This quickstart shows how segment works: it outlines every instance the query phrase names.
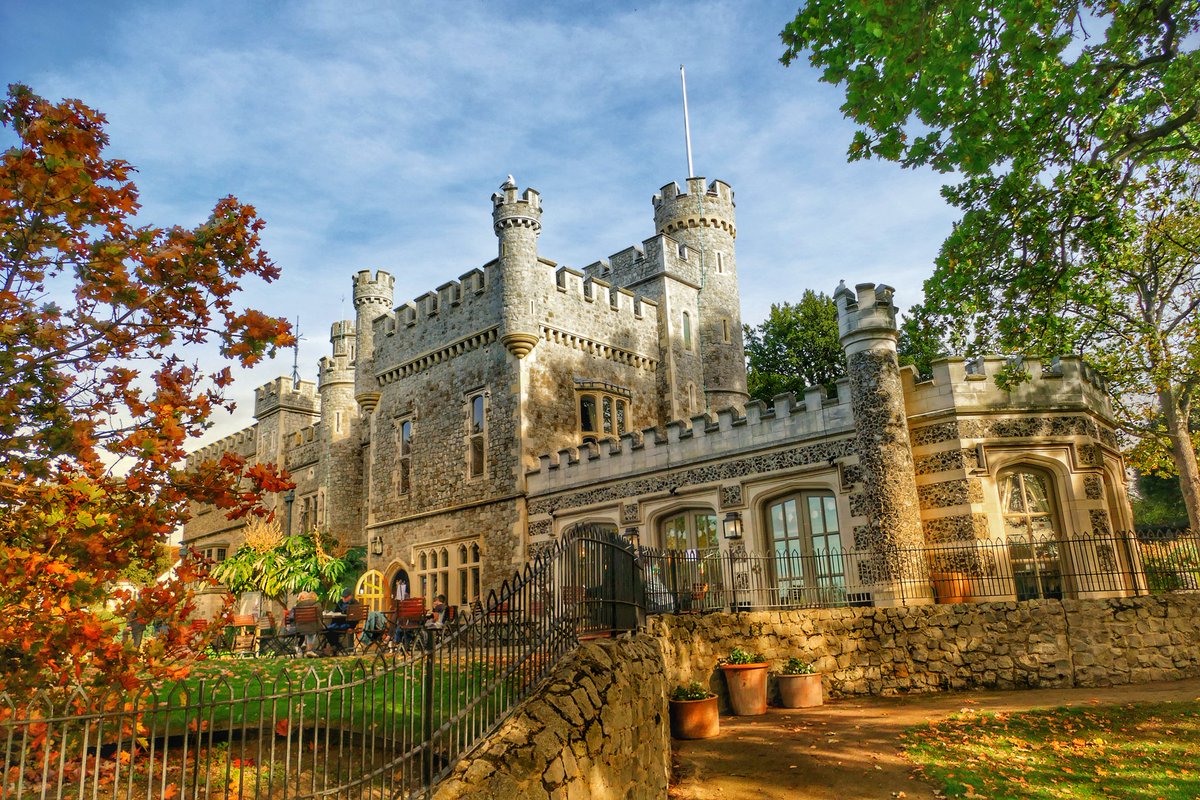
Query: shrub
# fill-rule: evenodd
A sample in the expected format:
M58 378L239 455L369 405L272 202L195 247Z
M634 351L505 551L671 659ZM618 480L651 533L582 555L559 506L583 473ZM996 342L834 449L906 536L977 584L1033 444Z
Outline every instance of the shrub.
M803 661L797 657L791 657L786 663L781 674L790 675L814 674L815 670L811 664Z
M735 647L731 651L728 657L722 660L721 663L739 665L761 663L764 659L756 652L747 650L740 647Z
M673 691L671 695L671 700L684 701L704 700L715 695L711 692L698 681L694 681L686 685L678 685Z

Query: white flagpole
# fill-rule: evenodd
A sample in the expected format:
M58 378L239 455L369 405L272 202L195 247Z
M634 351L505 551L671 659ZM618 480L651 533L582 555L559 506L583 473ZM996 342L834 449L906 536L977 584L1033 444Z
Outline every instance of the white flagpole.
M690 126L688 112L686 85L686 78L684 66L682 63L680 68L683 98L683 104L685 135L685 140L688 168L688 177L690 178L694 176L692 156L692 149L690 135Z

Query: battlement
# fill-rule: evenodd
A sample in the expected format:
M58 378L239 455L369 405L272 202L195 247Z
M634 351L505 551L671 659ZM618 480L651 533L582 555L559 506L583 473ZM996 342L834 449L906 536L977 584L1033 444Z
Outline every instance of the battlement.
M374 273L369 270L360 270L353 278L353 301L356 308L368 303L391 305L394 290L395 278L390 273L380 270Z
M919 380L915 367L902 367L901 376L909 416L932 414L954 410L1024 410L1073 409L1090 410L1110 415L1111 407L1102 377L1080 357L1070 356L1045 360L987 356L968 360L960 357L940 358L933 363L931 380ZM1030 377L1006 390L997 385L996 377L1004 370L1014 367L1023 371Z
M744 415L734 409L724 409L713 415L698 415L688 419L669 422L661 432L653 428L625 434L620 437L540 456L538 465L526 472L529 493L536 494L669 468L670 464L697 463L730 456L739 452L788 445L814 439L852 434L854 429L848 379L836 383L837 397L829 397L823 387L809 387L800 400L792 392L777 396L771 404L754 401L746 405Z
M506 228L519 227L532 228L535 232L540 231L541 225L540 221L542 210L540 194L532 188L527 188L523 194L518 195L518 188L511 174L498 192L492 195L494 230L498 234Z
M202 447L188 454L186 460L187 469L193 469L201 463L217 461L227 452L232 452L244 457L249 457L254 455L257 449L257 425L252 425L248 427Z
M492 261L482 268L472 269L455 280L444 283L435 290L420 295L408 302L398 305L394 310L382 314L373 321L374 337L394 336L406 329L420 325L423 321L443 319L465 305L469 305L482 296L494 294L499 287L495 277L496 262Z
M301 381L297 384L289 377L280 376L255 390L255 416L259 418L282 408L310 413L315 413L319 408L319 399L316 383L309 381Z
M657 302L640 296L629 290L615 286L597 277L590 277L583 272L564 266L555 270L555 284L559 293L582 299L585 303L600 309L606 309L619 313L627 313L639 320L647 318L657 322Z
M350 320L343 320L332 323L331 328L331 342L342 340L349 337L352 338L356 336L356 330L354 321Z
M346 354L336 354L332 356L324 356L319 359L318 374L319 374L318 387L323 387L331 383L340 382L354 383L355 379L355 362Z
M848 355L875 346L882 342L891 342L893 348L898 335L896 320L897 309L893 302L894 288L883 284L865 283L857 284L853 293L842 280L834 293L834 300L837 307L838 323L840 340Z
M724 230L732 238L736 238L734 193L729 184L717 179L706 186L704 177L692 177L687 180L687 191L682 191L676 182L669 183L652 197L656 231L670 235L679 230L693 228L714 228Z

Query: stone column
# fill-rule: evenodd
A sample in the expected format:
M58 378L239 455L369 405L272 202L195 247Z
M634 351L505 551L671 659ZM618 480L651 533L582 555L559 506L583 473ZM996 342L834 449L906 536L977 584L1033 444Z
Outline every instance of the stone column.
M856 448L862 472L862 491L868 524L855 530L855 548L875 550L879 557L870 562L869 574L861 576L864 582L895 586L897 580L913 581L904 588L904 596L909 598L918 590L928 591L928 569L922 558L900 556L900 548L918 548L924 545L914 465L897 354L898 333L892 287L867 283L857 285L853 293L842 283L833 294L837 306L840 341L846 354L851 400L856 429Z

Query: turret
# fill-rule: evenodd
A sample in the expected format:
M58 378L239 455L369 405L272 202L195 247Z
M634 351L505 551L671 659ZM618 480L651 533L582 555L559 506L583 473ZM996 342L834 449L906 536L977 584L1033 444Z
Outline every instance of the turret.
M393 301L394 277L387 272L379 271L373 274L366 269L356 274L353 281L353 300L356 311L356 322L355 347L357 351L355 397L361 409L367 413L372 412L378 402L379 394L374 375L374 356L373 323L375 319L390 312Z
M320 358L319 366L319 388L325 435L330 441L337 441L349 434L352 421L357 415L355 372L356 342L357 338L354 321L344 320L332 324L330 340L332 347L331 355Z
M669 236L682 246L681 257L698 262L698 292L696 334L702 372L706 408L713 410L744 405L747 399L745 361L734 241L736 237L734 193L729 185L717 179L706 186L704 177L688 178L686 193L673 181L653 197L656 232Z
M835 291L840 341L846 353L851 405L856 427L856 447L862 474L868 524L854 535L857 548L872 548L882 556L881 569L897 573L880 577L896 579L907 577L898 573L904 567L897 555L900 548L922 546L924 541L903 389L897 355L898 332L892 286L859 283L853 292L842 283Z
M528 188L520 197L514 179L510 175L498 192L492 195L494 229L499 241L499 274L502 285L503 312L501 330L501 341L514 356L521 359L535 347L540 338L538 320L530 306L530 297L538 278L537 239L540 233L542 209L539 192Z

